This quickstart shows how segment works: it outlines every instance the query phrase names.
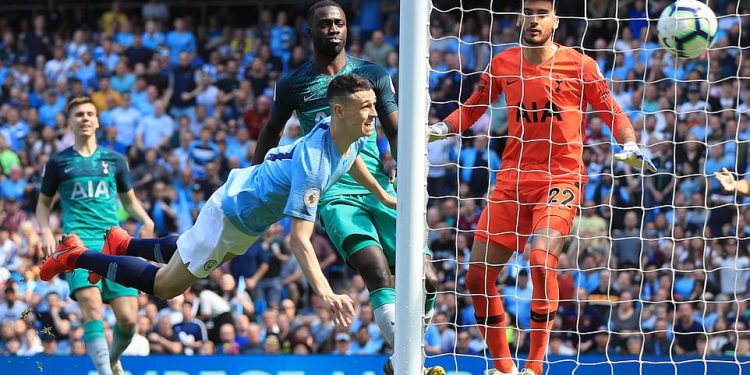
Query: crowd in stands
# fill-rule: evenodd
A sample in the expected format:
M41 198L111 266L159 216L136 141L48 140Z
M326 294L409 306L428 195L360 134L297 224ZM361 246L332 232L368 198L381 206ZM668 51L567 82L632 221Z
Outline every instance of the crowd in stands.
M258 17L230 25L214 14L204 21L159 0L125 8L118 0L91 19L79 6L48 1L48 6L26 18L0 17L0 289L0 353L4 355L84 355L81 314L63 278L40 282L38 265L45 256L33 212L46 160L74 143L63 108L69 95L91 94L100 114L99 144L127 155L135 190L155 223L157 236L183 232L192 225L200 209L232 168L249 167L258 133L270 116L275 81L311 58L304 7L259 8ZM583 155L589 180L571 236L559 261L560 304L550 345L551 354L597 353L643 355L719 354L750 355L748 288L750 280L750 212L742 199L723 192L711 175L725 167L743 177L747 169L750 132L750 63L742 58L750 42L750 7L728 0L710 2L720 19L718 42L706 58L676 61L658 47L655 24L643 20L656 17L668 1L621 0L617 2L587 1L589 20L564 17L554 39L562 44L581 47L596 60L659 172L646 176L612 160L612 135L596 114L589 115ZM310 291L288 246L288 221L273 225L248 251L175 299L166 301L140 295L136 337L125 355L174 354L318 353L369 354L390 352L374 321L365 283L340 260L322 228L318 227L312 240L322 268L337 290L349 292L358 309L352 327L336 327L320 300ZM502 95L472 129L462 136L428 145L429 172L428 239L440 279L435 316L425 335L426 354L453 353L483 355L484 348L463 280L478 218L501 161L507 128L505 104ZM513 17L476 10L461 12L449 7L432 11L429 84L432 100L430 123L439 121L468 97L492 56L519 43ZM398 1L362 0L344 3L349 17L349 55L382 64L398 88ZM513 257L498 281L511 327L508 332L514 352L527 352L531 287L528 250ZM293 142L301 133L294 116L285 129L281 143ZM396 167L383 134L378 141L387 170ZM122 226L135 236L139 226L121 209ZM115 317L107 306L105 316L108 336ZM51 219L60 236L59 205ZM628 20L614 22L615 13Z

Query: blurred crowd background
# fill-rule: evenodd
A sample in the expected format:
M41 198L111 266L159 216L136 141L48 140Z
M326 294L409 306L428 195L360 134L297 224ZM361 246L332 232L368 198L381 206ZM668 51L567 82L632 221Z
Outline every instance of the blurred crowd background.
M181 6L162 1L103 2L91 8L72 1L31 2L0 17L0 353L6 355L84 355L81 315L64 280L39 281L39 265L44 256L34 212L42 171L49 157L74 143L63 109L67 96L92 94L100 113L99 144L127 155L135 190L155 222L157 236L183 232L192 225L206 199L223 182L230 169L249 166L258 134L270 114L275 81L311 57L305 14L308 3L299 1L279 6L237 4ZM551 354L750 354L748 291L750 216L746 201L722 192L712 173L725 167L743 177L748 163L750 92L750 63L743 58L750 43L750 6L729 0L709 1L720 18L716 48L702 59L676 61L658 48L654 21L668 1L622 0L615 2L577 0L558 11L563 18L554 40L580 49L596 59L615 96L633 122L640 141L660 171L642 178L639 173L612 161L612 135L596 114L589 115L583 158L590 177L571 236L559 261L561 303L550 344ZM250 250L170 302L140 295L136 338L125 355L171 354L320 353L365 354L390 352L375 323L364 281L341 262L322 228L317 228L313 241L320 264L336 289L348 292L357 304L357 318L350 328L336 328L317 297L309 291L287 242L288 222L276 223ZM428 239L441 282L433 321L424 337L426 354L453 353L483 355L484 349L463 279L478 217L501 161L507 130L505 103L501 96L471 130L459 138L429 144ZM494 2L496 14L477 7L481 1L464 1L462 10L449 1L436 1L432 13L430 59L431 122L439 121L469 95L493 55L517 45L518 37L511 12L518 10L516 2ZM398 87L398 1L343 1L349 20L348 54L381 64ZM498 281L511 325L507 333L515 352L527 352L531 287L527 252L513 257ZM285 127L282 143L292 142L301 135L294 116ZM386 169L396 168L382 131L378 139ZM139 226L121 209L122 226L135 235ZM105 307L108 336L115 316ZM60 226L59 205L52 218L55 228Z

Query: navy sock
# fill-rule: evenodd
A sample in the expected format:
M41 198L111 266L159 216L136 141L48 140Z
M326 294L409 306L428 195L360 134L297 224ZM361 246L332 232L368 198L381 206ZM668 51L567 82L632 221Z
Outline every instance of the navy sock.
M90 251L86 251L78 258L76 267L87 269L118 283L124 286L135 288L148 294L153 295L154 284L156 275L159 268L142 259L136 257L126 256L116 256Z
M168 236L154 239L132 239L129 244L127 250L127 255L135 256L165 264L169 262L172 256L177 251L177 240L180 236Z

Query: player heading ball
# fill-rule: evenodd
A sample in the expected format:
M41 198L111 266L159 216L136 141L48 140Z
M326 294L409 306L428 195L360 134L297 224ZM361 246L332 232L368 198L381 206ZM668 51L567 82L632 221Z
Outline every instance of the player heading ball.
M395 208L396 200L383 189L369 172L358 155L375 129L375 95L368 80L354 74L345 74L334 79L327 88L327 99L332 109L332 116L322 119L309 133L292 144L271 149L261 164L231 172L226 183L216 190L201 210L194 226L180 236L170 236L157 239L135 239L116 229L108 232L109 254L87 251L76 234L68 235L42 266L41 277L47 281L60 272L69 272L77 267L87 269L116 282L165 299L176 297L201 278L207 277L217 266L244 252L270 225L285 216L291 216L291 248L314 291L322 297L338 325L350 324L354 313L353 301L346 295L335 295L321 271L310 238L313 232L320 196L346 172L367 188L384 204ZM168 263L165 267L158 267L141 258Z

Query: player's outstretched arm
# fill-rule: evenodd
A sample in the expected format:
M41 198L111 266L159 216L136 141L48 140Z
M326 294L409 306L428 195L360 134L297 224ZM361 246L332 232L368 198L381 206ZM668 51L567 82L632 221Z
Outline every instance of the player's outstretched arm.
M370 173L362 159L358 156L349 171L349 173L358 183L366 188L382 203L387 206L396 209L396 198L386 192L380 185L372 174Z
M641 152L640 148L636 143L636 137L631 122L620 106L612 96L608 86L596 63L593 59L586 57L584 62L583 77L585 99L597 111L597 115L609 126L616 139L623 147L623 151L614 155L614 158L636 168L647 170L653 173L658 172L652 161Z
M493 101L495 101L502 92L499 84L492 84L493 77L487 72L484 72L476 89L468 99L464 103L460 103L460 107L454 111L441 122L433 124L428 127L428 142L433 142L464 131L468 129L482 116ZM491 64L503 64L496 57Z
M740 195L746 196L750 194L750 183L746 180L736 180L729 170L723 168L721 172L714 172L714 176L718 179L723 189L728 192L736 192Z
M314 222L292 217L290 240L291 249L299 264L302 270L312 287L314 292L321 296L325 306L331 311L335 324L343 326L347 326L352 323L354 314L354 308L352 300L346 294L338 295L334 294L333 290L321 270L317 257L310 239L314 230Z

